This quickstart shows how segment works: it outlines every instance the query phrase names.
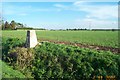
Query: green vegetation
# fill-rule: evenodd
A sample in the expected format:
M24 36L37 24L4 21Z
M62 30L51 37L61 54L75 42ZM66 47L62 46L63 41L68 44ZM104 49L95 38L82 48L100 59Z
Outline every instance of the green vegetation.
M42 79L55 78L80 79L86 79L95 77L102 76L105 78L107 76L115 76L116 78L120 77L120 55L114 54L110 52L103 51L99 51L83 48L79 48L79 47L63 45L45 42L42 43L42 45L39 45L32 49L22 47L23 44L24 43L19 40L21 39L14 38L11 38L4 40L3 44L6 44L4 45L3 46L3 50L5 50L3 54L4 54L3 59L5 61L11 66L15 69L21 72L26 76L24 77L38 79L38 78ZM9 51L7 52L6 53L6 48ZM4 47L6 46L7 48ZM8 47L7 45L8 43ZM19 43L20 42L22 43ZM17 44L18 43L20 44Z
M11 66L13 66L13 68L18 70L23 73L26 77L27 78L33 78L32 75L31 69L32 67L32 62L34 58L34 50L32 49L21 47L17 47L9 50L7 55L6 56L7 61L8 59L7 63Z
M29 72L29 68L31 64L31 62L34 57L33 53L31 49L24 48L25 44L24 42L17 38L6 38L8 39L4 38L3 37L2 48L2 60L6 62L15 69L16 69L23 73L27 78L31 78L31 72Z
M117 32L107 31L40 31L42 32L38 31L37 34L38 35L38 39L48 39L62 41L67 41L79 43L85 44L96 45L107 46L114 47L118 47L118 32L116 31Z
M7 59L6 55L7 55L9 50L18 46L24 46L24 41L23 43L20 39L16 38L3 38L2 43L2 59L6 61L7 61Z
M20 40L25 42L26 38L26 31L22 30L16 31L9 30L5 30L3 31L2 32L2 40L3 38L2 42L6 40L3 39L13 38L17 38L20 39Z
M25 78L25 76L20 72L16 70L13 70L10 66L7 65L7 64L0 60L0 65L2 65L2 69L0 69L0 72L2 72L2 78ZM2 70L2 71L1 70Z
M33 64L33 70L34 78L36 79L41 78L45 79L50 78L59 78L76 79L81 79L83 80L92 78L98 76L103 76L105 78L107 76L114 76L119 77L120 73L120 55L116 55L111 53L112 52L106 52L98 51L100 52L93 50L80 48L72 46L61 45L45 42L47 43L43 43L41 46L37 46L35 49L35 58Z
M9 23L8 21L1 20L0 22L3 24L0 26L2 29L3 30L14 30L18 27L23 27L23 24L19 23L18 23L13 20Z
M36 31L37 35L39 41L44 40L51 40L62 41L66 41L76 43L88 44L93 45L107 46L111 47L118 48L118 31ZM21 39L25 41L26 37L26 31L2 31L3 38L4 37L17 38Z
M33 30L31 29L40 30L47 30L43 28L35 28L29 27L25 24L20 23L16 22L13 20L9 23L8 21L0 20L1 25L0 26L1 29L4 30Z
M19 71L23 74L24 74L24 77L28 78L32 78L36 79L40 78L44 79L53 78L58 78L77 79L81 79L85 80L85 79L97 77L101 76L106 79L106 76L115 76L116 78L120 78L120 55L118 54L114 54L110 52L104 51L98 51L90 49L85 48L81 48L73 46L68 45L70 46L64 45L51 43L47 42L42 42L43 40L47 40L64 41L76 43L79 43L93 45L107 46L112 47L118 47L118 31L42 31L38 30L36 31L39 42L41 41L42 43L42 45L38 45L34 48L33 49L25 48L26 32L27 31L19 30L12 30L14 31L9 30L6 30L2 31L2 60L5 62L14 69L18 71L10 74L11 75L8 75L9 71L4 74L7 74L2 77L6 78L11 77L15 77L17 76L19 78L17 74L16 73ZM6 67L2 69L7 71ZM17 75L13 76L15 74Z

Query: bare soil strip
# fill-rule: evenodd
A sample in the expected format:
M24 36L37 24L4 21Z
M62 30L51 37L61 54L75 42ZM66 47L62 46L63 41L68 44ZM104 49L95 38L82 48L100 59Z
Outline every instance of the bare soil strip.
M94 49L99 51L100 50L107 51L111 51L109 52L120 54L120 48L116 48L103 46L93 45L84 44L78 43L68 42L64 41L50 40L42 39L42 41L53 42L51 43L61 44L70 45L77 46L81 48L85 48Z

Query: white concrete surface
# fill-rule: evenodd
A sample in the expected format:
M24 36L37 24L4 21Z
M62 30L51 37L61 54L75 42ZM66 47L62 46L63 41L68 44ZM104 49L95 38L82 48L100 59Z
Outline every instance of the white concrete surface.
M27 32L26 43L26 47L29 48L34 48L38 43L36 34L35 30L28 30Z

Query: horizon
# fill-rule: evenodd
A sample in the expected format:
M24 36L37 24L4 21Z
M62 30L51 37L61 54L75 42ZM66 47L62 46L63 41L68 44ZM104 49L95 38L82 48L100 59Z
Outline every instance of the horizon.
M116 2L90 2L77 1L73 2L3 2L2 7L3 5L3 19L9 22L13 20L14 20L17 22L24 23L22 24L27 24L27 26L35 28L55 29L65 29L74 28L85 29L83 28L92 29L118 29L118 3Z

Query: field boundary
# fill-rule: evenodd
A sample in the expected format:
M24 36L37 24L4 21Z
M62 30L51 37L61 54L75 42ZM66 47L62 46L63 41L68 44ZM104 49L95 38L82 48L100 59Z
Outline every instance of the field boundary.
M84 44L71 42L65 41L61 41L53 40L43 39L40 41L53 42L51 43L61 44L70 45L77 46L81 48L85 48L94 49L100 51L98 50L109 51L113 53L118 54L120 53L120 48L116 48L104 46L94 45Z

